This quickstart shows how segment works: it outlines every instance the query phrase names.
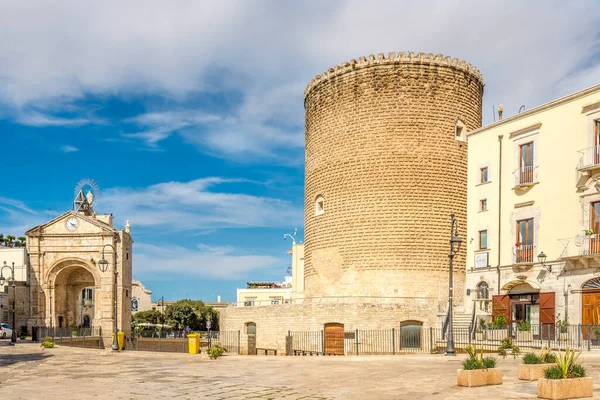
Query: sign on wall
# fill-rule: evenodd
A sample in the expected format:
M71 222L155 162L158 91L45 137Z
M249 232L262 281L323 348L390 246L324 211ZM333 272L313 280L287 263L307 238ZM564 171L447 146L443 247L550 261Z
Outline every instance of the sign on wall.
M480 253L476 253L474 257L475 257L475 262L474 264L475 268L487 268L488 266L488 259L489 253L487 252L484 252Z
M134 298L132 300L132 307L131 305L132 312L137 312L138 310L138 300Z

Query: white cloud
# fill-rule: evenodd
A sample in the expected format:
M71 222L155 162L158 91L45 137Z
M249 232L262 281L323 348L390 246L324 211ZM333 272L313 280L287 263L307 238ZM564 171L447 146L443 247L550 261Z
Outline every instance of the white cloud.
M69 145L65 145L61 147L61 150L66 153L76 152L80 150L76 147Z
M98 122L85 118L67 118L57 117L37 112L26 112L19 115L16 120L19 124L37 127L59 126L68 127L75 127Z
M131 221L132 226L145 228L150 227L181 231L203 231L207 229L225 228L276 227L296 225L302 224L303 209L301 204L297 206L286 200L250 195L242 193L231 193L214 190L220 185L243 182L252 182L239 180L212 177L185 182L169 182L157 184L144 188L116 188L107 190L100 201L99 209L110 210L121 224L127 219Z
M124 3L115 0L98 3L70 1L59 3L4 1L0 18L0 103L16 110L59 99L61 104L83 98L88 94L124 96L153 94L164 97L177 106L159 112L139 116L140 132L132 133L153 147L176 131L205 151L229 158L270 157L282 163L288 157L275 157L288 146L298 150L302 137L303 110L302 93L305 86L314 76L337 64L372 53L395 51L439 52L471 62L481 70L487 83L483 121L492 122L491 106L503 103L506 117L516 112L523 103L529 108L597 82L600 5L593 1L565 2L531 1L485 2L465 0L411 2L389 1L286 2L202 1L172 4L157 0ZM202 115L202 104L194 111L180 111L188 95L202 91L217 92L222 90L241 92L241 102L232 113L209 122L190 119L190 114ZM88 116L68 120L48 114L20 117L20 122L36 126L86 124Z
M209 279L242 279L249 276L258 271L262 273L273 272L282 265L283 260L276 257L253 254L231 254L236 250L232 248L213 248L206 246L202 247L198 250L189 249L178 246L158 246L141 243L136 243L134 249L134 255L136 275L144 278L163 277L167 274L177 274L192 278L202 277Z

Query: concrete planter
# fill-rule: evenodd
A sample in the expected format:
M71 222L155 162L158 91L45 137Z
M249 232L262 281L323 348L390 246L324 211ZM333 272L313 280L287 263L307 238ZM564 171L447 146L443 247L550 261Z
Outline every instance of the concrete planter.
M475 340L480 341L486 340L486 332L476 332L475 335Z
M530 331L517 331L517 340L520 341L528 342L533 341L533 333Z
M568 341L569 337L569 334L567 333L560 333L559 336L559 341L566 341L564 342Z
M544 377L544 370L551 367L556 364L521 364L519 367L519 372L518 379L522 380L535 381L539 379Z
M498 368L491 368L489 369L467 370L457 370L457 386L472 387L502 384L502 369Z
M541 378L538 381L538 397L546 399L569 399L587 397L593 397L593 380L590 376L583 378L561 379L552 379L552 380Z
M508 337L508 329L491 329L487 331L487 339L495 340L500 341Z

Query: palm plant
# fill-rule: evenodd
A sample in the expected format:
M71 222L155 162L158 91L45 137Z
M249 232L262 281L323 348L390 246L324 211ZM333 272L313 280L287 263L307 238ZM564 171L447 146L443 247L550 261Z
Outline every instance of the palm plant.
M16 238L15 237L11 235L7 235L6 239L5 240L7 244L8 247L12 247L13 243Z
M581 353L581 352L577 353L573 351L567 346L565 350L564 354L558 354L556 362L557 367L561 370L562 374L562 378L565 379L569 376L577 360Z
M22 236L17 238L19 246L24 247L26 246L26 237L22 237Z

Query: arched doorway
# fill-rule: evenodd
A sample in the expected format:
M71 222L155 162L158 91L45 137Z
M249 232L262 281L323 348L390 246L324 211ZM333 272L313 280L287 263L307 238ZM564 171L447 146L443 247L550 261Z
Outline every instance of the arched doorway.
M418 321L403 321L400 325L400 349L417 349L421 348L421 334L422 322Z
M340 323L326 323L324 326L324 340L325 344L324 353L327 355L344 355L344 324Z
M596 325L600 324L600 277L595 277L585 282L582 286L582 325ZM582 329L582 332L585 339L589 338L587 329ZM591 339L597 339L593 335Z
M248 355L255 355L257 354L256 345L256 323L254 322L248 322L246 323L245 324L245 332L247 336L247 341Z
M90 267L82 260L76 260L70 259L59 263L50 269L47 280L52 290L48 290L47 296L49 317L52 325L56 326L57 316L61 316L59 326L67 327L71 328L84 326L86 322L85 319L86 315L88 328L92 326L96 314L95 309L95 297L96 279Z
M83 327L86 328L90 328L91 324L91 320L89 315L85 314L83 320Z

